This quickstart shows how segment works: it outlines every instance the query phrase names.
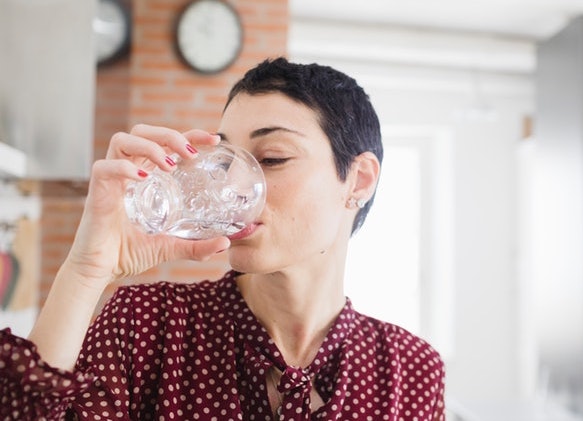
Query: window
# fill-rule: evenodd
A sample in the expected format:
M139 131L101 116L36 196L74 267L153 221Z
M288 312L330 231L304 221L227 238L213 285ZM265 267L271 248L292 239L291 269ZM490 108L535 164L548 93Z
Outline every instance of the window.
M386 154L374 204L362 229L350 241L346 272L346 293L352 300L356 309L363 313L401 326L414 333L426 338L447 358L453 354L454 308L454 292L453 263L454 243L453 145L451 132L443 128L383 127L383 140Z
M347 263L346 286L347 294L352 300L356 309L368 315L398 324L418 334L420 327L419 271L420 233L420 160L418 148L408 146L386 145L381 179L378 186L374 204L361 230L351 240L349 247L349 258Z

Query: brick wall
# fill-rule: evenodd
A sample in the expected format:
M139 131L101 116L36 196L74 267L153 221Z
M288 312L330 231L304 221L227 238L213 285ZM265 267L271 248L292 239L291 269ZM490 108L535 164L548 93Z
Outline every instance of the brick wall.
M220 74L208 76L198 74L184 65L176 55L173 45L173 30L177 14L190 0L135 0L130 3L133 10L132 43L130 56L98 69L95 116L94 158L104 158L110 136L117 131L127 130L137 123L164 125L180 130L196 127L214 131L218 125L223 104L230 87L246 70L265 58L286 55L288 26L288 0L227 0L240 13L244 32L244 44L240 56L230 68ZM80 218L87 187L85 183L64 182L42 182L43 205L41 223L42 256L41 261L41 306L59 266L66 256ZM164 279L176 281L188 281L219 277L228 267L225 255L220 255L203 264L183 261L165 264L127 282L148 282Z

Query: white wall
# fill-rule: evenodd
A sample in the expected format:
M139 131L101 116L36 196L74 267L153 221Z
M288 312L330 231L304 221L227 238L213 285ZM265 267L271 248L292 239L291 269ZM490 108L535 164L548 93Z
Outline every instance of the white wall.
M454 199L453 219L454 291L454 318L452 353L447 360L447 381L448 399L469 408L497 408L526 397L532 390L522 379L533 379L532 367L522 363L531 349L522 345L531 343L522 331L523 317L521 294L517 274L517 172L516 147L522 135L523 119L533 113L534 95L532 75L522 70L518 72L498 71L495 64L481 64L484 70L468 68L461 60L452 60L451 65L409 64L402 60L391 61L389 56L378 53L379 60L346 54L326 48L328 40L337 40L341 25L328 22L291 22L290 55L293 60L329 64L354 76L368 91L384 126L446 127L453 133ZM375 27L370 30L370 45L391 44L390 29L383 35L382 28ZM494 58L497 52L477 39L474 49ZM367 46L365 27L359 29L358 41ZM530 47L523 45L517 54L531 54ZM464 48L472 49L471 39L465 41ZM301 47L309 44L309 50Z
M539 64L536 75L537 91L537 153L534 170L535 184L533 223L535 228L534 237L533 258L535 285L535 302L538 309L536 322L537 334L541 362L549 376L548 382L551 393L562 395L567 404L583 415L583 163L583 17L574 20L558 34L540 45L537 53Z
M448 363L448 390L450 396L470 406L521 399L527 391L523 390L520 379L533 374L521 372L525 369L519 362L522 358L518 341L521 329L516 260L517 251L516 222L517 215L516 188L516 148L522 133L523 118L532 111L532 91L508 99L497 95L490 96L490 104L498 115L493 121L458 121L450 115L468 104L468 96L449 92L420 92L385 90L372 95L381 116L385 122L405 122L410 125L434 125L450 127L454 134L454 254L455 316L453 354Z

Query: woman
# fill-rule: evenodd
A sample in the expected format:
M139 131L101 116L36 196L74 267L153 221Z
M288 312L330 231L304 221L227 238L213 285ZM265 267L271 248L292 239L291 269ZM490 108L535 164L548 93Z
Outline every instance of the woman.
M234 86L226 103L218 136L195 130L182 134L166 128L138 125L131 132L114 134L106 159L94 164L85 210L71 252L61 268L28 341L11 335L8 330L0 333L1 414L3 419L68 419L299 420L443 420L443 365L437 353L426 343L401 328L357 313L343 293L344 267L349 237L360 227L373 200L382 157L379 122L366 94L353 79L326 66L292 64L282 58L261 63ZM168 156L176 152L186 159L195 155L195 145L216 143L220 138L250 150L261 164L267 181L267 205L258 220L233 237L199 241L187 241L160 235L149 237L127 222L122 199L126 182L143 178L154 165L171 172L175 164ZM89 321L101 293L110 282L173 259L203 260L228 248L231 271L222 280L188 285L165 283L120 287L90 328Z

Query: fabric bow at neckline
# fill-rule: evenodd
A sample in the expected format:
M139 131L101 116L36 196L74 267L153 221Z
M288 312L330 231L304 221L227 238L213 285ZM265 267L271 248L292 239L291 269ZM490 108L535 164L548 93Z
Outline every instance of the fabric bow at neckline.
M284 370L277 388L280 393L288 393L293 390L302 389L302 392L309 391L311 388L311 379L310 375L308 371L299 367L287 366Z
M311 377L309 373L308 369L303 369L299 367L287 366L283 371L277 389L282 395L282 400L281 405L277 412L280 421L289 420L305 421L310 420L311 414L311 399L310 395L312 387Z
M276 387L278 392L282 394L281 405L276 412L279 420L289 420L306 421L310 419L311 410L310 407L310 394L312 386L311 378L312 376L308 368L303 369L295 366L287 366L277 351L274 358L270 358L247 343L244 344L245 361L247 361L246 369L247 375L251 378L255 377L253 373L262 373L266 376L271 368L276 368L283 373Z
M309 421L311 418L310 397L312 386L312 380L316 380L316 375L328 364L331 359L336 360L347 342L354 325L356 314L348 297L344 307L332 325L312 362L306 367L291 366L286 363L280 351L264 327L255 317L244 300L234 281L231 285L233 292L239 296L237 306L231 304L227 308L242 341L244 357L243 363L247 381L251 389L264 386L267 373L273 366L283 373L280 380L276 387L282 395L282 405L278 412L280 421L287 420Z

